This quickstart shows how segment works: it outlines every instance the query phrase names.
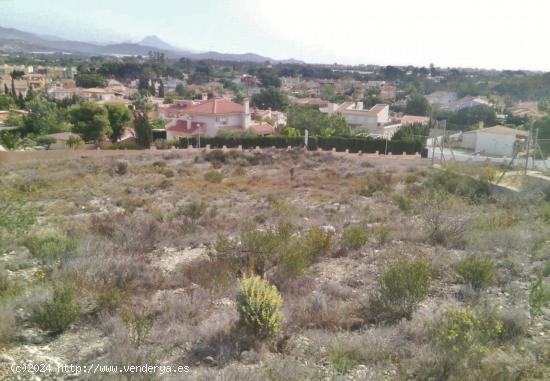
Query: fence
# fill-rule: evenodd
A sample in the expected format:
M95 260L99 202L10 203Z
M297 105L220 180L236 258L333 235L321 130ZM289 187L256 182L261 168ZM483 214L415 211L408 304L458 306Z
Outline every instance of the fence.
M310 137L308 140L308 149L313 150L335 150L336 152L365 153L386 153L396 155L421 153L424 145L418 141L390 141L374 139L360 138L330 137ZM216 137L200 138L200 146L204 148L207 144L212 148L235 148L240 147L247 149L259 147L264 148L273 147L277 148L298 147L304 146L304 137L299 137L274 136L272 137ZM199 143L199 139L195 137L189 138L182 138L177 142L176 146L180 148L186 148L189 146L198 147Z

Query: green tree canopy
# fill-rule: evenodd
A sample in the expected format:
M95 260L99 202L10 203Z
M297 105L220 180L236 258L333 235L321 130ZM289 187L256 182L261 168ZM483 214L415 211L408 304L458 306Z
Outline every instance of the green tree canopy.
M429 115L430 109L430 105L428 101L424 96L419 93L415 92L407 102L405 110L406 114L414 115L419 116L425 116Z
M101 88L107 86L107 79L100 74L92 73L82 73L77 75L76 81L76 85L80 87L87 88L92 88L99 87Z
M340 113L330 114L323 113L313 107L307 106L293 106L289 110L287 124L289 129L296 129L302 135L304 135L306 128L312 136L349 136L351 131L344 118Z
M258 71L258 78L261 83L262 87L268 88L271 87L277 87L277 88L281 86L281 81L273 69L269 68L263 68Z
M74 126L74 132L82 134L84 140L99 143L105 136L109 136L113 133L109 121L108 113L105 107L94 103L84 103L71 110L70 119Z
M453 114L451 116L447 124L449 128L454 129L470 130L478 127L479 122L483 122L485 127L493 126L496 125L496 113L494 109L488 106L480 105L482 106L477 106L465 108L459 110Z
M252 106L257 107L261 109L266 109L270 108L273 110L283 110L287 108L289 104L288 96L279 89L275 87L269 87L269 88L261 90L261 92L252 96L251 103Z
M61 131L60 130L61 122L56 103L48 100L45 96L38 96L28 103L27 108L30 110L24 119L24 133L28 134L45 135Z
M132 114L128 107L122 104L114 103L107 103L105 105L108 115L109 122L112 130L110 137L111 142L115 143L121 138L124 132L124 129L131 120Z
M421 141L425 143L429 135L430 127L427 125L416 123L415 124L407 125L402 127L392 136L392 140L404 140L406 141L417 140Z
M0 110L9 110L15 106L15 103L12 96L5 94L7 95L0 95Z

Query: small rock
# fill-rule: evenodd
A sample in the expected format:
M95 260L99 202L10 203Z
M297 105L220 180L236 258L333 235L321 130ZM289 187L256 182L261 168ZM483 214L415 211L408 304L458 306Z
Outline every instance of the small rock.
M212 366L217 366L218 363L217 362L212 356L208 356L203 359L204 362Z

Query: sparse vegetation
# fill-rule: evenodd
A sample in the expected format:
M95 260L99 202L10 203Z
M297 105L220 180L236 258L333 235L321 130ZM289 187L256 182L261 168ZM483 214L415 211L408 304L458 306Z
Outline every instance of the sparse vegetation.
M326 379L544 380L550 368L546 338L550 333L548 319L548 220L540 193L514 194L492 191L489 185L491 170L479 164L449 165L453 173L429 168L429 161L264 148L261 152L238 150L71 151L62 151L70 160L30 160L2 163L0 174L0 350L17 362L32 359L79 363L192 364L190 379L320 380ZM117 170L117 161L128 162L124 175ZM10 378L8 368L0 366L0 378Z

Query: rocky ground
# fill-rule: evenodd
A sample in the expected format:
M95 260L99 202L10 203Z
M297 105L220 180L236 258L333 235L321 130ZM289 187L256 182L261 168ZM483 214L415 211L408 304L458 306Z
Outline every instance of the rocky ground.
M83 157L14 161L2 164L0 177L0 379L29 380L49 379L276 380L392 380L417 379L494 380L549 379L550 375L550 311L547 304L550 275L550 205L543 194L495 193L484 177L492 168L469 168L467 180L456 173L462 168L433 170L425 160L277 150L257 152L195 152L175 150ZM268 236L274 241L261 274L279 289L283 299L283 326L275 337L261 340L242 330L235 304L238 280L246 270L242 261L259 255ZM426 292L407 298L407 313L395 304L377 305L389 267L398 265L404 260L403 274L422 261L430 267ZM95 366L147 365L190 367L183 373L112 371ZM306 238L314 233L329 239L312 260L288 262L283 251L297 248L297 256L317 246ZM70 290L71 296L52 307L46 322L37 317L61 290ZM474 257L486 272L460 270L460 262ZM242 262L236 268L220 255L224 249ZM51 324L69 317L59 330ZM57 370L72 364L81 368ZM290 231L282 239L281 230Z

